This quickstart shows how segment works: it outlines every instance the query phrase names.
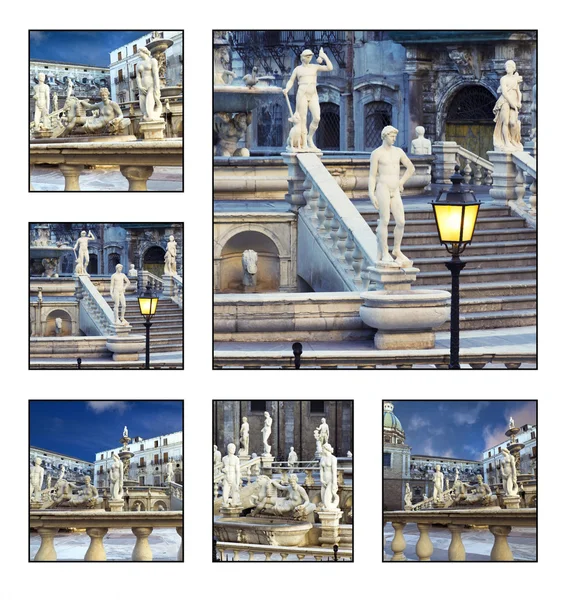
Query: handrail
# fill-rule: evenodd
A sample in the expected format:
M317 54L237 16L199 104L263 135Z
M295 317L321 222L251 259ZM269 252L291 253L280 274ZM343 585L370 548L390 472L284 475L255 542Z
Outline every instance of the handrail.
M58 560L54 543L54 539L59 529L86 529L86 533L90 538L90 544L84 557L84 561L106 561L106 555L103 540L109 529L130 529L135 536L136 540L131 559L135 561L149 561L153 560L149 538L154 528L175 528L181 540L177 555L177 560L181 561L183 557L182 545L183 527L183 511L135 511L109 512L102 510L65 511L49 510L31 510L29 520L30 528L36 529L41 538L41 545L33 560L38 561L53 561Z
M368 224L321 161L319 157L312 153L298 153L297 159L301 169L306 177L304 196L308 204L298 212L303 218L303 222L312 230L316 231L315 239L324 244L326 253L333 257L333 264L348 289L352 291L369 289L370 280L368 268L374 266L377 259L377 238Z
M147 284L150 283L153 289L159 291L163 291L163 279L157 276L149 271L145 270L140 270L138 277L138 281L142 291L146 288Z
M410 509L407 508L405 509L407 512L412 511L418 511L429 508L432 508L434 503L434 498L428 498L416 504L412 505ZM450 488L442 492L441 498L442 502L447 500L446 496L450 496L450 495L454 488Z
M537 174L537 170L536 159L528 153L524 151L512 152L512 159L515 164L525 172L532 177L536 178Z
M78 275L78 281L81 289L80 290L82 296L81 307L83 306L99 329L102 335L114 335L116 332L116 327L114 321L114 315L107 302L93 284L87 275Z
M230 542L217 541L216 546L222 561L227 560L227 553L232 551L234 561L240 561L240 554L244 553L248 553L248 561L254 561L256 553L265 555L265 561L271 561L273 555L280 555L282 561L286 561L289 555L296 555L299 562L302 561L307 557L313 557L317 561L322 561L324 557L333 560L335 554L333 548L316 547L281 546ZM352 560L352 548L339 548L336 554L338 560Z
M459 155L465 158L491 172L493 172L494 167L492 163L467 149L459 145L457 151Z

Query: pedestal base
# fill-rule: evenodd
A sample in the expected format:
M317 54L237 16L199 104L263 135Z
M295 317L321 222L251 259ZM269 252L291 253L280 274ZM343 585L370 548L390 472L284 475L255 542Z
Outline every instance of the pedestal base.
M518 496L508 496L503 498L504 507L507 509L519 509L520 507L520 502L521 498Z
M339 527L341 518L344 512L336 508L336 510L325 510L317 511L321 524L321 533L319 540L320 545L324 547L331 547L340 542Z
M108 500L108 504L110 509L110 512L122 512L123 510L124 504L124 500L122 499L120 500Z
M33 510L38 510L42 508L43 502L39 501L32 500L30 503L30 509Z
M243 505L237 506L231 506L227 507L221 506L220 511L221 515L226 518L230 518L239 517L243 509Z
M139 353L143 351L145 346L145 340L143 336L132 336L117 334L119 335L108 337L106 346L109 351L113 353L113 361L135 361L139 360Z
M141 121L139 125L139 130L143 135L145 140L160 140L164 139L165 122L162 118L158 120L150 121Z
M397 291L398 292L407 291L411 289L411 284L416 281L416 277L420 270L414 267L400 267L399 265L393 266L379 266L384 264L379 262L376 267L369 267L368 271L370 275L370 285L377 290Z
M53 130L41 129L40 130L34 129L32 132L33 137L37 139L40 139L51 138L53 134Z
M430 349L435 347L435 334L431 331L426 332L396 333L380 332L378 331L374 337L375 348L381 350L400 350L409 349L413 350L422 349Z
M493 184L489 191L490 196L496 200L508 201L517 199L516 186L516 168L513 162L513 158L511 153L490 151L487 158L493 163Z
M239 453L238 456L240 462L246 462L250 460L250 456L249 454Z

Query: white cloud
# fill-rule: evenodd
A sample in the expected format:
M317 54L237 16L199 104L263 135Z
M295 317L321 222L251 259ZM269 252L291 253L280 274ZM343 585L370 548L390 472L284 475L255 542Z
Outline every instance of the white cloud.
M420 415L413 414L410 419L406 428L409 431L421 429L426 426L430 425L430 421L419 416Z
M483 433L485 449L489 449L509 440L504 433L508 430L509 419L512 415L516 426L520 427L526 424L532 425L536 424L536 403L532 401L530 402L525 402L513 409L510 407L505 410L505 422L495 426L486 425L483 429Z
M102 413L106 411L115 411L122 415L129 407L126 401L87 401L87 407L94 412L98 414Z
M35 31L30 31L30 39L32 42L36 42L38 43L44 41L47 37L47 33L43 31L33 30Z
M450 449L452 448L444 450L440 455L444 457L455 458L455 455L452 449Z
M454 422L458 425L472 424L476 423L479 417L479 414L483 408L489 405L489 402L477 402L472 408L460 410L453 413L453 418Z

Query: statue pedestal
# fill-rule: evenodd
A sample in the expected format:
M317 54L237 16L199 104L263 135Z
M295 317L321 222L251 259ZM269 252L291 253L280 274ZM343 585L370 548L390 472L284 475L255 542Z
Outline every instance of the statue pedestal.
M520 502L521 498L518 496L506 496L503 498L504 508L507 509L519 509L520 507Z
M32 133L33 137L37 139L42 139L51 138L53 134L53 130L47 129L39 129L41 130L34 129Z
M139 360L139 353L143 351L145 347L145 337L136 335L132 337L126 333L118 333L114 336L111 336L107 338L106 348L113 353L113 361L135 361ZM127 330L131 330L131 326L126 326Z
M108 504L110 509L110 512L122 512L123 510L124 505L124 501L125 500L122 499L118 500L108 500Z
M489 191L491 197L496 200L502 200L506 202L517 199L516 187L517 185L516 180L517 170L513 162L512 153L504 152L488 151L488 160L492 162L494 167L493 174L493 184Z
M339 530L340 520L344 512L336 508L335 510L317 510L321 524L321 533L319 540L320 545L324 547L331 547L340 542Z
M226 507L222 506L220 510L222 517L227 518L232 518L239 517L244 508L241 504L237 506L230 506Z
M164 140L165 119L157 119L159 120L147 121L141 121L139 125L139 130L143 135L145 140Z
M239 453L238 456L240 462L246 462L250 460L250 456L249 454Z
M30 509L33 510L38 510L42 508L43 502L39 501L31 500L30 503Z
M261 458L261 462L262 470L261 474L271 476L272 472L272 464L274 460L274 457L270 454L262 454Z

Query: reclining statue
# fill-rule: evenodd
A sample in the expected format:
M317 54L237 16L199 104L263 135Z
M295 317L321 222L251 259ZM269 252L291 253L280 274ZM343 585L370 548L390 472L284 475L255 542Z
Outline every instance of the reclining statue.
M261 486L258 496L251 496L255 506L251 513L252 517L261 514L272 515L286 517L298 520L307 520L308 516L316 509L315 505L311 503L307 493L302 486L298 485L298 479L296 474L290 474L288 485L283 485L276 481L264 475L258 477L258 482ZM277 496L277 490L284 491L284 496L280 497Z

